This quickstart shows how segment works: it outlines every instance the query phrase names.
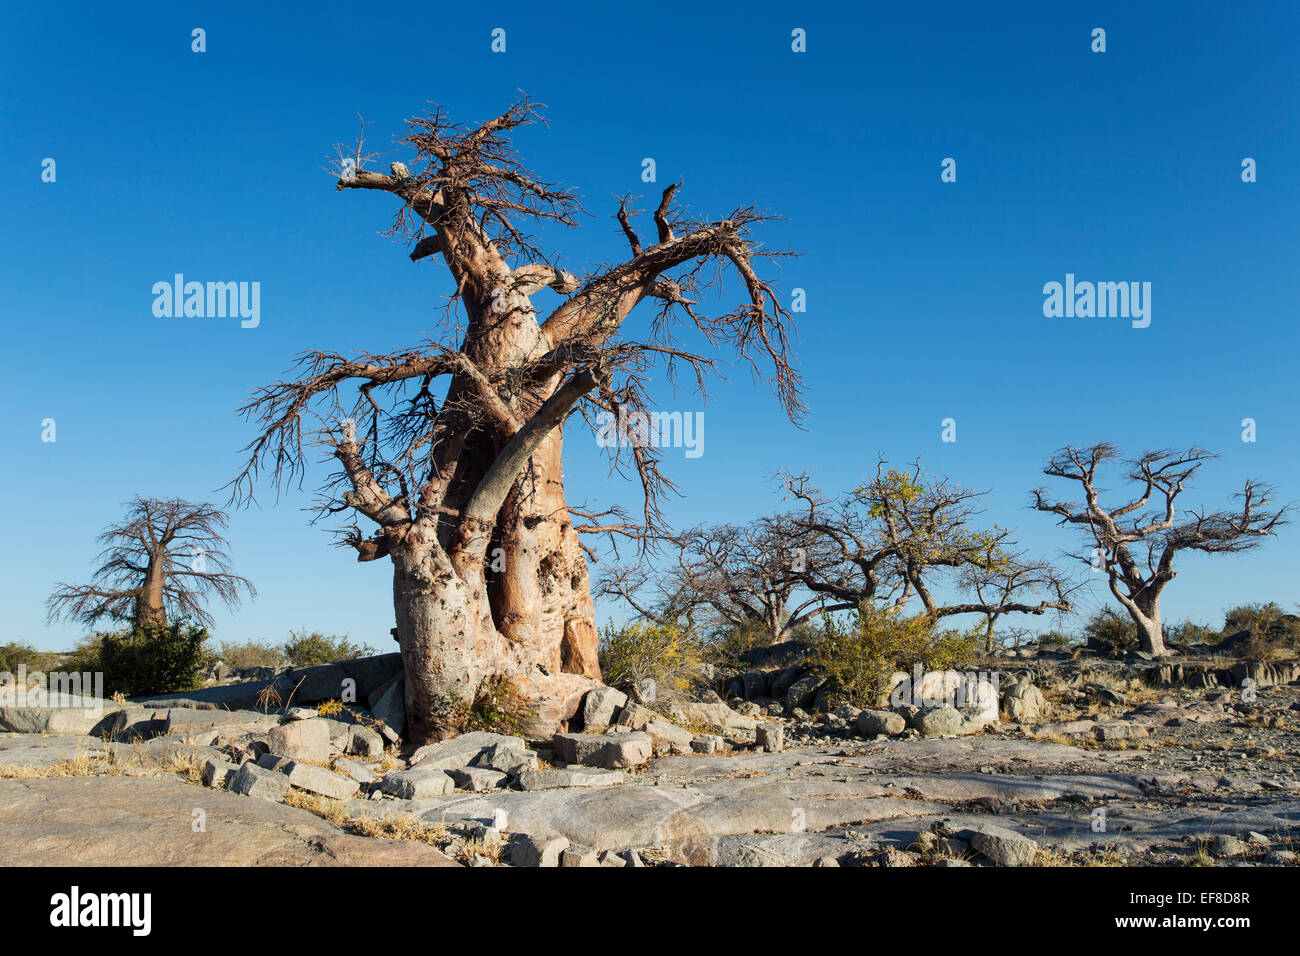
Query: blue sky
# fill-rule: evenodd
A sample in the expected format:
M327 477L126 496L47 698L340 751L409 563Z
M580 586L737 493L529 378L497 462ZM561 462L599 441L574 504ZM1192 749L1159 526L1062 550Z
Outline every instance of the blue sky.
M784 422L769 390L738 365L710 390L703 457L667 456L683 495L667 503L673 524L744 520L779 505L770 476L779 468L810 470L821 489L844 490L869 472L878 454L923 465L990 493L986 518L1016 528L1030 549L1054 556L1076 541L1026 504L1046 455L1063 444L1112 440L1128 449L1203 444L1221 454L1184 498L1216 508L1249 476L1270 479L1295 501L1299 405L1294 388L1297 236L1297 6L1287 3L749 4L406 6L338 4L26 4L10 8L0 47L0 146L9 177L0 217L0 272L7 359L3 377L6 574L0 576L1 638L66 648L82 630L44 624L43 601L56 582L87 579L98 532L133 494L220 500L253 431L233 411L305 348L387 351L416 342L434 323L449 285L440 264L411 265L402 245L381 235L394 211L389 196L335 192L325 161L366 119L369 146L388 151L404 120L435 100L466 123L499 114L520 89L547 104L550 127L526 130L518 147L541 176L577 186L591 215L576 232L548 234L574 272L624 256L613 197L684 179L681 201L714 218L750 202L786 218L763 229L765 242L803 254L771 273L783 292L806 290L797 351L811 410L803 431ZM302 626L390 648L391 580L387 563L358 565L307 519L310 496L261 488L261 506L232 516L232 559L262 593L234 614L215 608L219 640L280 640ZM1165 599L1165 617L1217 621L1225 605L1296 598L1300 532L1290 527L1255 553L1222 559L1187 553ZM193 279L261 282L261 325L243 330L236 319L155 319L150 288L180 272ZM1043 317L1043 283L1079 279L1152 282L1152 323ZM569 499L636 504L634 486L610 481L590 436L570 435ZM699 409L697 398L659 393L663 408ZM656 159L659 184L640 182L642 158ZM943 158L957 159L957 183L939 181ZM1258 182L1241 182L1242 158L1257 160ZM1090 52L1093 28L1107 30L1107 52ZM807 53L791 52L792 29L807 30ZM957 419L957 442L939 441L945 417ZM1257 442L1241 441L1242 418L1257 419ZM490 52L492 29L506 29L506 53ZM191 52L192 28L206 29L207 52ZM57 442L41 442L42 419L56 419ZM44 158L57 161L57 181L41 182Z

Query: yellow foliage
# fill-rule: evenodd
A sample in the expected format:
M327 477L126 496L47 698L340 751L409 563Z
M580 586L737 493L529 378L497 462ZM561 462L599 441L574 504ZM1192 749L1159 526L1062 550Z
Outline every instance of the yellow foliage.
M918 663L924 670L949 669L965 665L972 659L980 638L978 630L963 633L953 630L938 630L934 622L925 614L906 617L869 604L844 622L828 617L824 618L815 646L815 670L828 678L832 685L855 706L875 707L889 690L889 677L896 671L908 671Z

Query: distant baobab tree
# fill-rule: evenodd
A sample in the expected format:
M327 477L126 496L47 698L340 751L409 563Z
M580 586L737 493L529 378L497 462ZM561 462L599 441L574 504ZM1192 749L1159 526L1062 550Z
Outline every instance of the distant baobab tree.
M1119 448L1104 442L1085 448L1067 447L1055 453L1043 469L1045 475L1079 482L1083 502L1051 502L1042 488L1032 491L1037 510L1061 516L1061 524L1079 525L1096 548L1077 557L1106 574L1110 591L1135 623L1142 651L1156 658L1168 654L1163 637L1160 601L1167 584L1176 576L1172 562L1179 551L1190 550L1212 553L1232 553L1253 549L1285 522L1286 507L1269 509L1272 486L1247 479L1237 509L1210 513L1191 511L1180 522L1176 502L1186 483L1204 463L1217 457L1203 449L1149 451L1127 462L1127 478L1139 487L1128 502L1109 507L1101 505L1097 468L1120 459Z
M203 603L214 595L232 608L238 605L242 591L253 597L256 592L250 581L229 571L228 544L223 533L227 525L226 515L209 504L190 502L179 498L161 499L136 497L129 505L124 520L105 529L97 539L106 546L90 584L77 585L60 584L47 601L50 620L69 619L91 626L102 619L131 620L138 626L167 624L168 619L188 618L206 627L213 622Z
M616 533L659 521L659 494L672 486L660 471L660 450L640 441L610 443L614 464L634 468L644 499L644 521L629 522L620 510L586 511L566 503L562 472L563 424L575 418L593 428L603 413L618 421L649 411L645 382L654 365L684 371L701 392L716 359L680 348L674 336L685 330L709 349L724 348L769 375L784 411L794 418L801 413L800 386L787 349L791 317L754 264L783 253L762 249L748 237L751 227L768 218L746 206L717 221L688 221L674 204L677 185L666 188L653 215L656 238L644 246L633 224L632 196L620 201L615 217L631 253L624 261L577 278L539 247L531 228L577 225L581 208L573 191L542 181L517 160L511 141L512 131L539 120L539 105L525 100L474 128L451 123L440 108L410 121L402 142L415 153L408 164L392 163L388 174L365 169L361 144L339 159L337 189L386 192L399 202L395 233L409 239L411 260L441 260L451 281L448 321L420 346L389 354L308 352L295 378L262 388L243 411L260 428L246 467L234 482L235 501L247 502L260 469L269 469L277 487L301 474L308 458L304 443L321 447L341 466L325 488L323 511L351 513L368 521L367 532L354 525L343 537L363 562L386 557L393 563L396 631L405 667L407 738L419 742L456 734L484 683L506 677L532 706L533 731L552 730L574 713L582 696L600 677L593 603L580 531ZM695 301L720 283L725 269L737 278L742 303L723 317L705 317ZM659 306L637 338L622 338L624 320L646 299ZM539 315L533 297L547 288L561 297L549 315Z

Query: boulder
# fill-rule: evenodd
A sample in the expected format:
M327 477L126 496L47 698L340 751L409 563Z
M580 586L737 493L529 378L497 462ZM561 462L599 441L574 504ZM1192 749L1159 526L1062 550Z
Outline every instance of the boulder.
M707 755L721 753L724 748L724 741L721 736L706 734L701 734L694 737L691 742L692 751Z
M891 711L879 710L864 710L857 716L856 731L862 737L873 737L879 735L898 736L906 730L907 723L901 715Z
M1039 689L1030 681L1021 681L1008 688L1002 699L1002 708L1008 718L1022 723L1038 721L1046 717L1050 711L1050 705Z
M384 739L378 732L370 727L358 724L352 726L344 749L344 753L356 756L378 758L383 755L384 747Z
M493 769L481 767L466 767L453 770L450 772L456 787L472 792L480 792L489 791L505 785L509 778L506 773Z
M1014 831L1002 827L986 826L976 831L971 841L972 847L996 865L1002 866L1017 867L1028 865L1032 861L1038 846L1033 840Z
M616 716L616 725L633 730L643 730L649 722L656 718L656 713L648 708L636 702L628 701L620 709Z
M512 865L523 867L559 867L561 862L561 853L570 846L569 840L561 836L542 838L520 833L513 839L510 848L510 861Z
M579 767L565 768L525 771L519 775L518 782L522 790L529 791L574 788L604 787L622 784L626 778L623 772Z
M1094 735L1099 742L1106 742L1144 738L1149 736L1149 730L1146 726L1126 721L1106 721L1097 724L1094 729Z
M404 732L405 718L404 681L399 675L373 698L370 707L371 714L379 724L378 731L389 743L396 743Z
M918 712L913 725L923 736L930 737L955 735L961 732L964 720L963 715L955 708L949 705L924 709Z
M911 706L923 709L950 706L969 716L989 721L998 720L998 696L996 684L986 673L965 673L954 670L934 671L920 673L919 668L910 675L898 671L892 676L889 703L895 709Z
M495 744L481 752L473 766L499 771L514 777L525 771L537 769L539 762L537 753L531 750L522 750L506 744Z
M380 789L389 795L404 799L415 799L443 795L451 792L454 788L454 780L444 769L428 767L416 767L408 770L390 772L380 780Z
M622 769L641 765L649 761L653 755L653 741L649 734L642 732L612 734L557 734L553 737L556 756L564 762L609 769Z
M758 721L737 713L720 700L713 702L676 702L671 709L671 715L678 724L703 725L725 735L746 731L752 732L757 725Z
M254 762L261 768L285 774L290 772L296 764L291 759L268 752L258 756Z
M329 761L331 754L329 723L319 718L295 721L272 728L267 737L268 749L273 753L296 760L323 764Z
M957 708L970 720L982 724L999 723L999 695L996 682L981 674L965 674L963 683L959 691Z
M560 868L595 867L600 867L599 856L596 850L585 846L571 844L560 853Z
M294 765L287 775L289 783L296 788L335 799L348 799L357 793L359 785L355 780L342 776L326 769L308 764L299 763Z
M237 767L227 761L215 758L210 758L204 761L201 771L201 779L204 785L215 789L228 788L230 782L238 771Z
M801 665L792 665L779 672L771 679L770 688L771 696L784 700L789 689L799 677L806 672L807 668Z
M628 702L627 695L611 687L600 685L589 691L583 699L581 711L582 726L587 729L603 728L613 723L616 712Z
M1215 857L1226 858L1240 856L1246 853L1248 848L1240 838L1229 834L1216 834L1211 841L1210 851Z
M756 746L769 754L782 751L784 747L784 726L779 723L763 723L756 728Z
M359 784L369 784L378 780L377 775L366 765L358 761L349 759L345 757L336 757L333 762L334 769L338 772L343 773Z
M525 741L520 737L481 731L463 734L457 737L419 747L410 758L409 763L410 767L423 766L445 770L459 769L473 764L488 749L498 745L519 751L527 750Z
M791 712L796 708L806 707L814 702L818 691L825 682L824 678L814 673L810 672L793 681L786 692L784 702L787 712Z
M290 788L289 779L283 774L262 768L251 761L243 764L230 780L227 788L232 792L248 796L277 801L281 801Z
M645 731L652 739L654 751L658 753L686 754L691 752L693 736L690 732L671 723L661 720L652 720L645 725Z

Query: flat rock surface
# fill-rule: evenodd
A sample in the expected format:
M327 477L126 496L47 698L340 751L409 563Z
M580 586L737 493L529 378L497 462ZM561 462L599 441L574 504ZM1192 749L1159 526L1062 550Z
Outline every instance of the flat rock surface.
M907 848L919 832L942 820L957 830L995 824L1032 837L1041 847L1069 853L1105 847L1136 854L1169 844L1188 843L1219 833L1292 831L1300 820L1300 792L1266 790L1257 781L1183 772L1151 773L1139 751L1086 750L1057 743L991 736L861 743L841 749L805 748L770 754L748 751L724 755L661 757L614 789L458 794L413 801L354 802L349 809L357 815L413 814L431 824L489 823L497 811L506 811L509 830L545 838L557 835L598 850L659 845L671 861L697 865L807 865L818 857L891 846ZM1093 810L1105 807L1107 832L1093 832Z
M984 865L967 840L992 826L1030 838L1042 852L1034 863L1122 862L1131 865L1182 865L1216 847L1243 846L1212 858L1215 865L1287 863L1300 831L1300 686L1266 687L1254 701L1240 701L1218 690L1146 689L1130 684L1110 702L1092 702L1098 692L1057 685L1051 720L989 727L985 732L954 738L861 738L847 719L786 722L786 749L664 756L617 774L617 786L591 787L593 770L556 768L549 749L536 779L550 789L461 791L412 799L355 797L345 807L351 817L411 817L440 828L439 846L457 857L482 826L543 841L558 837L597 851L634 849L652 864L767 866L806 865L827 855L845 864L904 865L953 857ZM425 843L355 837L304 810L199 787L175 774L216 755L212 740L243 739L242 728L264 732L275 716L174 709L171 735L117 744L77 735L0 734L0 779L0 809L0 861L23 863L190 863L208 865L446 864L447 858ZM207 833L193 834L191 810L207 811ZM1130 732L1097 740L1092 728L1113 725ZM88 756L95 776L41 776L85 771ZM474 738L449 747L480 748Z
M433 846L417 842L369 838L347 834L306 811L268 801L250 799L234 794L200 789L175 777L96 776L0 780L0 860L11 866L169 866L188 865L259 866L457 866ZM194 809L206 812L205 832L193 832Z

